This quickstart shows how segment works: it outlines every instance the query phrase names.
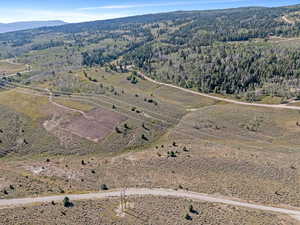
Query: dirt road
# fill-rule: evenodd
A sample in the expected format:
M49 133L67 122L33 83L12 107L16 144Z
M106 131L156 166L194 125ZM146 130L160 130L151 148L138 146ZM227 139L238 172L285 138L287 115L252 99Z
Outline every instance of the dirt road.
M231 200L224 197L218 197L200 193L179 190L163 189L134 188L130 188L125 191L126 196L146 196L150 195L154 196L171 197L190 199L198 201L203 201L210 202L219 203L258 210L273 212L274 213L287 214L300 221L300 209L296 210L280 208L273 207L243 202L235 200ZM62 201L66 195L56 195L58 196L36 197L32 198L14 199L6 199L0 200L0 209L7 208L22 206L30 204L38 203L42 203L54 201ZM121 195L121 190L117 190L115 191L101 192L95 193L81 194L77 194L67 195L72 201L77 200L91 200L107 198L118 197Z

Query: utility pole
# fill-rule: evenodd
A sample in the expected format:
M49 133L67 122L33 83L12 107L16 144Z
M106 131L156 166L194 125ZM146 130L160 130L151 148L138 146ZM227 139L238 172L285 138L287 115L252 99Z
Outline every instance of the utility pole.
M121 203L120 201L121 205L121 209L124 214L126 209L126 203L127 205L126 200L126 189L122 189L120 194L121 200L120 198Z

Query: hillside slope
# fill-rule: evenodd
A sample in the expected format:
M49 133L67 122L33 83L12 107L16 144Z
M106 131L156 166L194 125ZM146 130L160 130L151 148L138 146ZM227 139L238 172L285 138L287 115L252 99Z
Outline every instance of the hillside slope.
M295 18L291 24L291 15L298 15L300 11L300 5L295 6L270 8L258 7L237 8L220 10L192 11L184 11L136 16L124 18L63 25L9 33L0 35L0 57L7 58L29 54L33 55L42 52L52 53L56 51L55 55L61 58L55 60L48 58L43 62L43 66L57 64L61 70L61 65L66 66L70 69L82 66L105 66L111 68L125 67L133 65L139 70L144 72L152 78L203 92L229 95L249 101L263 100L265 96L277 97L277 104L292 98L300 97L298 86L300 73L298 40L300 36L299 21ZM31 64L36 62L35 58L26 57L26 63Z
M23 22L5 23L0 23L0 33L12 32L22 30L32 29L37 28L44 27L57 26L67 24L63 21L56 20L52 21L31 21Z

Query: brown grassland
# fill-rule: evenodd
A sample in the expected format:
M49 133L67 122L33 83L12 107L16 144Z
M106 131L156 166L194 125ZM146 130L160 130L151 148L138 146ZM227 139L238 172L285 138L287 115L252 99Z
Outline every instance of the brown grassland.
M90 70L90 74L106 86L113 85L116 90L125 90L120 96L112 94L82 97L74 95L69 97L57 96L54 101L67 107L84 111L89 115L98 110L105 109L103 116L119 115L122 119L112 122L108 119L104 119L111 130L97 143L89 140L72 129L85 133L92 132L101 134L101 124L92 131L75 126L71 128L65 125L69 122L86 123L77 119L83 115L52 105L47 96L37 96L22 92L18 89L0 92L1 117L0 150L6 156L0 159L0 198L11 198L28 196L77 193L82 193L99 190L100 184L106 184L109 188L136 187L160 187L177 189L181 188L208 194L221 195L242 200L283 207L300 207L300 171L298 166L300 158L299 140L300 128L297 123L300 118L299 112L291 110L257 108L228 104L150 83L142 79L136 84L131 84L126 78L127 74L108 73L98 68ZM117 207L119 201L111 200L76 202L74 208L65 209L60 205L46 205L4 210L0 210L0 223L9 224L22 224L22 220L26 220L31 225L38 217L41 224L71 224L110 224L138 224L138 219L130 216L122 218L116 216L113 209ZM293 224L292 220L278 216L271 216L267 213L208 203L193 203L201 214L192 218L196 224ZM149 224L191 224L183 216L189 203L187 200L156 198L133 198L134 207L138 212L156 216L150 216ZM158 102L157 107L144 100L151 97ZM42 124L49 120L53 126L46 130ZM80 71L73 76L79 76L86 82ZM132 111L132 107L139 109L140 113Z

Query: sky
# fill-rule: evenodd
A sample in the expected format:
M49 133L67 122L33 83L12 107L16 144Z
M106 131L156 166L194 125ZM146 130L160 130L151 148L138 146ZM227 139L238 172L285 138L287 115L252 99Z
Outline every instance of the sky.
M1 0L0 11L0 23L7 23L19 21L48 20L62 20L66 22L82 22L86 21L99 20L145 14L181 10L198 10L215 9L239 7L250 6L264 6L273 7L287 5L300 4L300 0Z

